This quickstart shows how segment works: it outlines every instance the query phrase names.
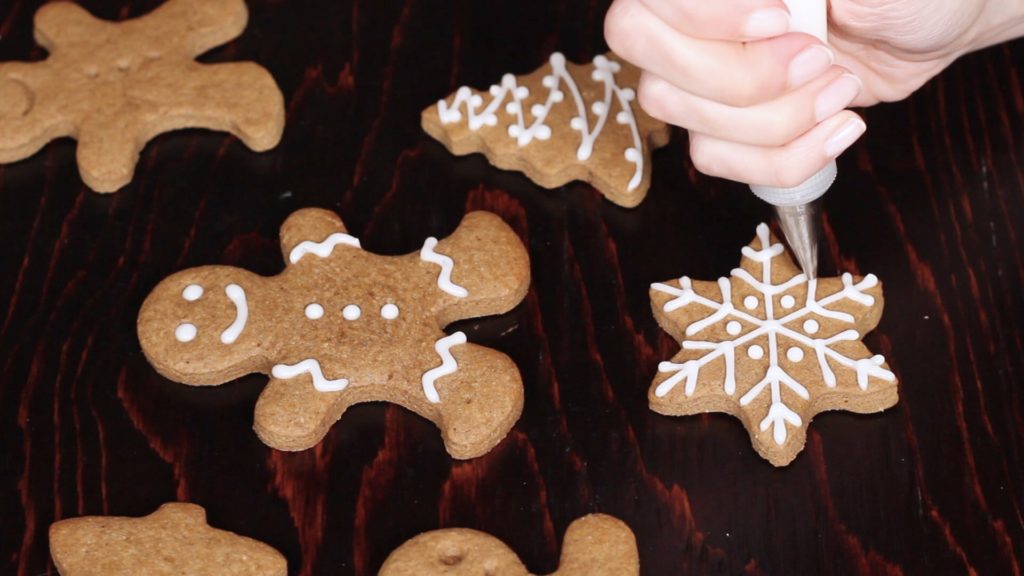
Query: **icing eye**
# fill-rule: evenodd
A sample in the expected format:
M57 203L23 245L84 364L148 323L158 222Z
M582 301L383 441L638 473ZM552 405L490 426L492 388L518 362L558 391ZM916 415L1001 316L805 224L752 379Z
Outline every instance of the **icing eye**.
M182 292L182 296L185 300L190 302L195 301L202 297L204 293L204 289L199 285L195 284L191 284L186 287Z
M381 317L387 320L392 320L397 318L399 314L399 308L395 305L391 303L383 305L380 311Z
M804 331L810 334L814 334L818 332L820 328L819 323L813 319L809 319L804 322L803 327Z
M311 303L304 308L305 316L310 319L315 320L322 318L324 314L324 310L322 306L316 303Z
M798 347L790 347L786 353L787 358L792 362L796 363L801 361L804 357L804 353L802 349Z
M780 299L780 303L783 308L789 309L794 307L796 302L795 298L791 295L785 295Z
M760 346L755 344L751 346L747 349L747 355L752 359L756 360L760 360L764 355L764 349Z
M347 320L352 321L357 320L361 315L361 310L359 306L354 304L350 304L345 306L342 312L343 317ZM397 306L395 314L397 317ZM382 310L382 316L384 315L383 308Z
M175 330L175 337L180 342L186 343L194 340L197 334L197 328L194 324L188 323L181 323Z
M734 336L739 334L741 332L742 328L741 324L736 321L731 321L727 323L726 328L727 333Z
M756 309L759 303L757 297L749 295L744 298L743 303L744 307L749 310L753 310Z

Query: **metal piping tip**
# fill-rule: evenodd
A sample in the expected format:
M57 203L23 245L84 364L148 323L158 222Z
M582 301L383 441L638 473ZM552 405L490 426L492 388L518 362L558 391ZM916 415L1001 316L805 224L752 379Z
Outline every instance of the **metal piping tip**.
M820 233L820 217L821 203L820 199L806 204L787 206L775 206L777 216L783 232L792 252L801 268L809 280L817 278L818 256L818 248Z

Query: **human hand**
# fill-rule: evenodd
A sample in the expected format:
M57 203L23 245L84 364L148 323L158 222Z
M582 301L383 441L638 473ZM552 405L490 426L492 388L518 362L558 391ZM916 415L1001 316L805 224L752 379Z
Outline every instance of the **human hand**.
M614 52L644 70L638 90L639 104L652 116L690 130L690 152L695 168L707 174L764 186L791 187L803 182L853 143L867 129L862 119L845 108L903 99L965 52L1015 37L1024 31L1024 0L831 0L828 48L809 35L787 33L790 15L782 0L615 0L605 20L606 39Z

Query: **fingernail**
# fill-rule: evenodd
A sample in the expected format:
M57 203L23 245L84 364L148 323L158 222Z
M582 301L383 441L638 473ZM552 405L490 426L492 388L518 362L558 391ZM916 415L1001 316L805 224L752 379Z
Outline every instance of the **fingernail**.
M825 146L825 152L826 156L832 158L838 156L856 141L866 130L866 125L859 117L848 121L827 140Z
M788 13L780 8L769 8L756 11L749 16L743 29L746 38L751 39L760 39L773 37L782 35L789 31L789 27L790 17Z
M833 53L823 45L817 44L805 49L794 57L789 66L788 73L788 80L790 88L798 87L819 76L831 66L834 60Z
M818 94L815 103L815 114L816 122L822 122L847 107L856 97L862 89L862 84L859 78L851 74L844 74L832 82Z

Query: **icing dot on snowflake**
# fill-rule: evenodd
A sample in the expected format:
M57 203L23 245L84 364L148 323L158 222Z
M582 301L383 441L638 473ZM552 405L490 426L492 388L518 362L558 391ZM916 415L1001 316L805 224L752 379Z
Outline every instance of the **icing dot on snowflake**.
M380 311L381 317L387 320L392 320L397 318L399 314L399 308L395 305L391 303L383 305Z
M322 306L316 303L311 303L304 308L305 316L310 319L315 320L322 318L324 314L324 310Z
M791 295L785 295L780 299L780 303L783 308L789 309L794 307L796 303L795 298Z
M194 324L188 323L181 323L175 330L175 336L178 341L186 343L194 340L197 334L197 328Z
M741 324L737 321L731 321L727 323L726 328L727 333L733 336L737 335L741 332L742 328Z
M786 353L787 358L792 362L796 363L801 361L804 357L804 353L802 349L794 346L789 348Z
M342 313L343 316L346 320L351 321L357 320L361 315L361 310L359 306L354 304L349 304L344 307Z
M764 349L759 345L755 345L750 346L747 350L747 354L751 359L758 360L764 357Z
M758 298L751 295L749 295L744 298L743 303L744 307L749 310L753 310L757 308L759 303Z
M809 319L804 322L803 327L804 331L809 334L814 334L818 332L820 328L819 323L813 319Z
M196 284L191 284L184 289L182 293L183 298L187 301L195 301L202 297L204 290L202 287Z

